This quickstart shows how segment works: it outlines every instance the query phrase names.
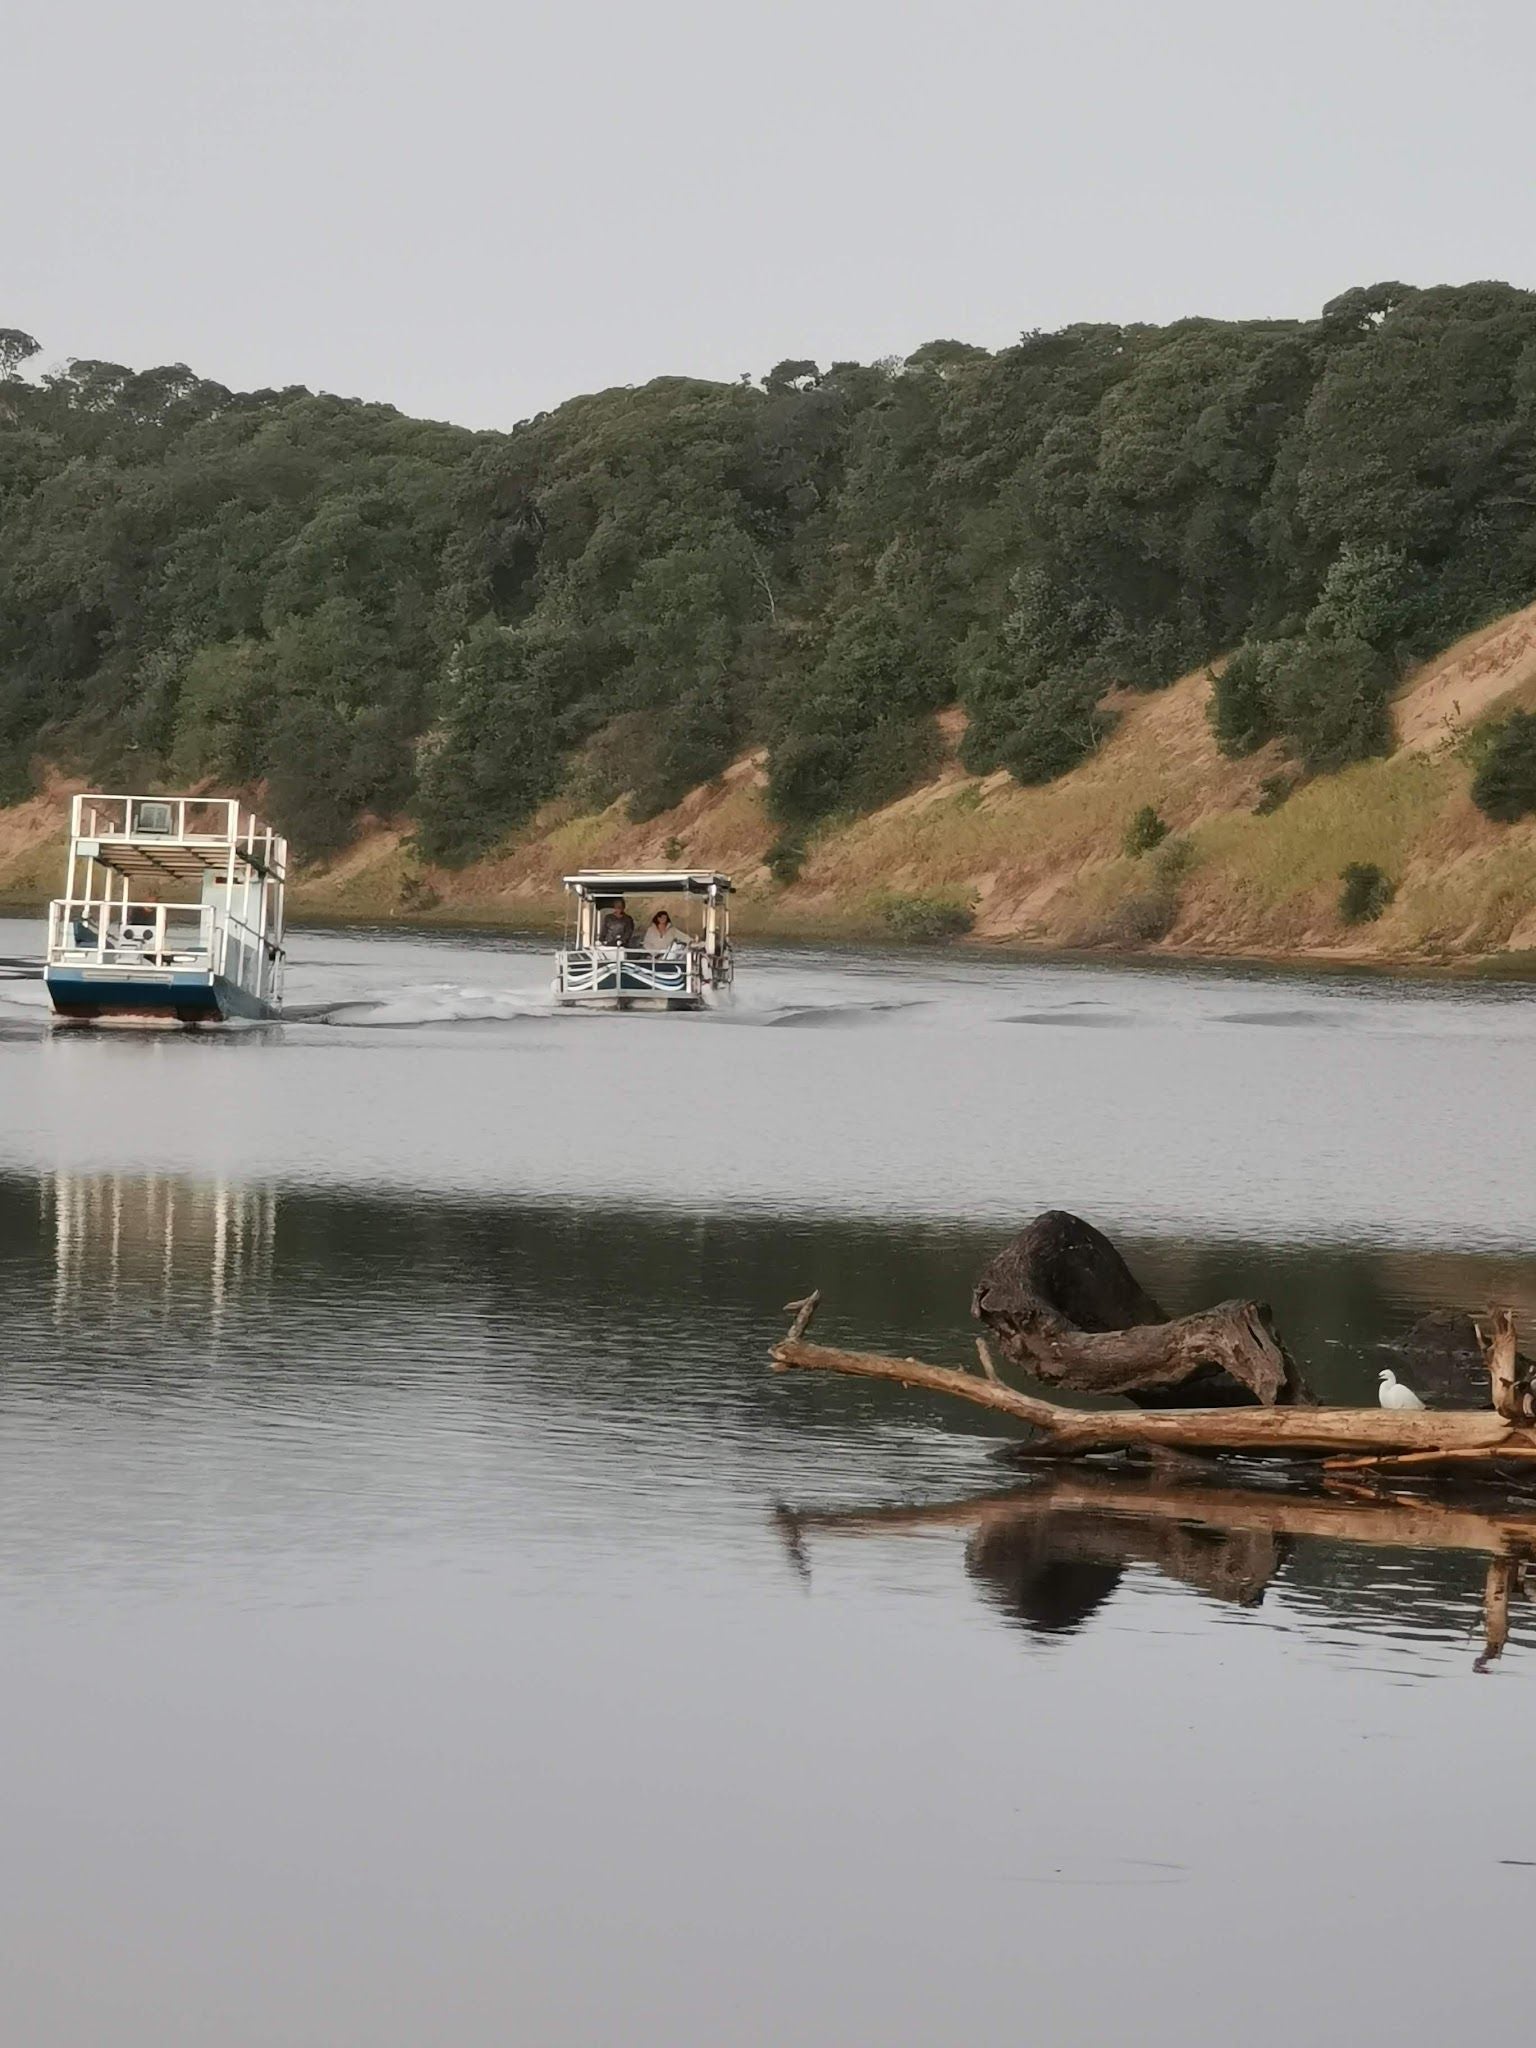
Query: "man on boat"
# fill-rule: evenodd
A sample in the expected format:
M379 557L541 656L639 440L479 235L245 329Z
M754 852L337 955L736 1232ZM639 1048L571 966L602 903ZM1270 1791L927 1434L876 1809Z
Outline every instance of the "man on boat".
M614 946L628 949L633 947L636 927L633 917L628 914L624 898L618 897L613 900L602 919L599 934L599 943L605 946Z

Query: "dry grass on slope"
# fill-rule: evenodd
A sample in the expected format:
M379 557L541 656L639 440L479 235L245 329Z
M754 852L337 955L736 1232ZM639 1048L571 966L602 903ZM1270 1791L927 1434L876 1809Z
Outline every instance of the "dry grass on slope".
M1394 710L1398 744L1414 752L1431 751L1454 740L1507 699L1518 702L1536 690L1536 603L1468 635L1418 670L1398 697Z
M42 791L33 798L0 811L0 900L21 904L44 903L60 892L68 837L71 796L86 785L48 771Z
M673 809L637 824L622 800L596 812L578 810L567 798L550 803L502 849L457 871L424 865L399 829L368 834L327 866L303 877L293 894L296 907L311 914L345 916L421 914L472 921L475 917L545 925L563 914L562 876L581 867L717 867L744 880L761 875L764 852L772 835L762 798L765 777L761 755L740 759L716 782L693 790Z
M1251 810L1261 782L1277 765L1268 751L1243 762L1226 761L1216 749L1205 713L1210 681L1202 669L1155 695L1121 695L1114 701L1120 720L1103 749L1057 783L1025 790L1002 773L978 780L952 769L914 794L815 843L797 892L807 898L872 899L887 891L974 895L980 936L1077 942L1094 935L1104 903L1141 863L1125 862L1120 849L1130 819L1143 804L1154 807L1175 834L1189 834L1209 818L1237 808Z
M1219 755L1208 723L1209 671L1197 671L1156 696L1119 698L1120 724L1099 754L1054 785L1025 791L1000 775L978 782L955 769L896 805L821 842L805 872L803 889L844 901L892 890L947 894L976 903L978 935L1072 944L1160 942L1178 950L1443 957L1536 947L1536 820L1499 827L1474 810L1456 740L1479 719L1536 698L1535 604L1467 637L1412 677L1394 708L1402 743L1391 757L1312 779L1266 816L1254 812L1261 784L1286 767L1277 748L1234 763ZM1373 863L1396 884L1396 898L1377 923L1348 927L1338 912L1342 870L1351 863ZM1174 835L1164 850L1132 860L1122 852L1126 825L1144 804L1156 810Z

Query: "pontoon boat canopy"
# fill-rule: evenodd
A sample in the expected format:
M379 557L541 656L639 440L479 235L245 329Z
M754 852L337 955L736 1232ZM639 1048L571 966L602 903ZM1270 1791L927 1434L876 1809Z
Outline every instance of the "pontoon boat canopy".
M709 871L582 871L563 878L565 888L583 897L621 896L631 892L643 894L677 893L698 896L722 895L732 892L733 886L730 876Z

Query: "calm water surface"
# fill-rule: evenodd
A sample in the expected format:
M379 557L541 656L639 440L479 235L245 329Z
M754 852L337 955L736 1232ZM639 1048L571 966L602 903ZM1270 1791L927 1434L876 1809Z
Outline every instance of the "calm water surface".
M1328 1395L1369 1399L1381 1347L1427 1308L1509 1300L1536 1317L1536 1003L1521 991L748 949L733 1010L701 1018L551 1016L543 952L498 939L298 934L286 1025L203 1038L48 1033L37 981L0 968L0 1484L1 1969L8 2041L55 2044L753 2044L1422 2041L1524 2018L1519 1962L1536 1908L1536 1806L1518 1766L1536 1612L1516 1595L1509 1648L1480 1674L1490 1522L1384 1505L1024 1477L1000 1462L997 1432L896 1390L766 1371L784 1301L819 1283L830 1337L960 1361L973 1273L1010 1230L1043 1206L1071 1206L1112 1230L1171 1310L1257 1291ZM0 959L35 956L39 925L0 919Z

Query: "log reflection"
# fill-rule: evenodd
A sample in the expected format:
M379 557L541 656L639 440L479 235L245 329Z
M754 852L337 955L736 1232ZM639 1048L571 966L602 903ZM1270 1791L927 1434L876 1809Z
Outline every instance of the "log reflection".
M1536 1558L1536 1506L1502 1506L1485 1510L1413 1495L1338 1488L1324 1497L1076 1472L1047 1478L1021 1491L926 1505L843 1511L776 1510L776 1524L795 1563L808 1575L814 1539L952 1528L970 1531L964 1567L986 1599L1010 1620L1041 1634L1067 1633L1082 1626L1114 1592L1128 1566L1145 1565L1209 1598L1246 1607L1258 1605L1299 1538L1372 1547L1481 1553L1488 1558L1482 1618L1484 1646L1474 1668L1486 1672L1510 1636L1510 1600L1527 1589L1522 1568Z

